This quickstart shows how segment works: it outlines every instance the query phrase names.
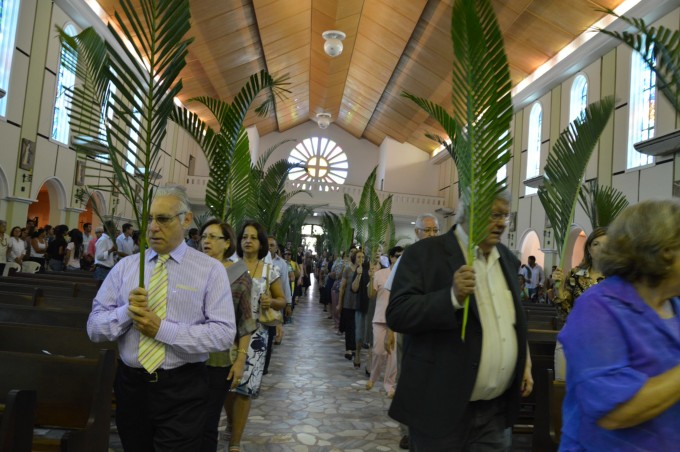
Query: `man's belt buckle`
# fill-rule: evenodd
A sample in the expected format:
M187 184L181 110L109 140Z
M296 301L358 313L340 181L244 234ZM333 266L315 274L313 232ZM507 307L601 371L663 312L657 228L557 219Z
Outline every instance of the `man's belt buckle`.
M154 371L155 372L149 373L149 378L148 382L153 383L159 382L158 381L158 372Z

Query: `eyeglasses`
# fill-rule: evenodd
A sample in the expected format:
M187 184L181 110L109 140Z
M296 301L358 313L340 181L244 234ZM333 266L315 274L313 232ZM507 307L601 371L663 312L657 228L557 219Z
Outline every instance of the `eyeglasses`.
M158 225L166 226L167 225L175 218L186 213L187 212L179 212L178 214L170 216L164 215L160 215L156 216L150 215L147 218L147 223L149 227L153 222L155 220Z
M201 234L201 239L204 240L208 239L211 241L213 241L221 239L227 239L223 236L219 236L212 234L203 234L202 236Z
M417 229L426 233L429 234L433 233L436 234L440 231L439 230L438 228L417 228Z
M510 215L510 213L492 212L490 216L491 221L498 221L502 219L502 220L506 222L509 221Z

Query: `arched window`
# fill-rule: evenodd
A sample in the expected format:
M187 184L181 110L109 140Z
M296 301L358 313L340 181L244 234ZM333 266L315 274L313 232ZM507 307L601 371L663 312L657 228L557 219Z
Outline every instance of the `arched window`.
M541 136L542 122L542 109L541 104L537 102L534 105L531 110L529 120L528 139L527 160L526 179L530 179L539 175L540 171ZM537 188L525 187L525 195L533 194L537 192Z
M327 138L321 137L312 137L304 140L300 143L292 150L288 159L289 162L304 165L304 167L295 168L290 171L289 175L289 179L293 180L315 182L324 182L332 184L343 184L347 178L348 170L348 161L343 149L333 141Z
M133 116L134 120L130 129L129 134L127 157L130 161L134 161L138 165L141 163L136 160L137 153L139 153L140 146L139 145L139 133L141 129L141 125L142 117L140 109L136 107L141 104L141 100L138 96L134 96L134 104L132 107ZM135 174L136 168L130 163L126 161L126 171L130 174Z
M20 0L4 0L0 2L0 88L7 93L9 90L9 83L12 61L14 52ZM0 116L6 117L7 95L0 100Z
M588 81L585 75L581 74L575 78L571 88L569 122L573 121L579 116L583 117L585 113L585 110L588 104Z
M63 144L68 144L69 140L69 126L68 109L70 106L70 99L68 93L74 86L76 77L75 73L64 63L60 62L57 79L57 89L54 110L51 138ZM70 36L73 36L78 32L72 24L68 24L63 30Z
M656 100L656 74L648 66L644 59L637 52L633 52L631 68L631 84L629 113L629 138L627 160L627 169L635 168L653 163L653 157L637 152L632 144L649 139L654 136L655 126Z

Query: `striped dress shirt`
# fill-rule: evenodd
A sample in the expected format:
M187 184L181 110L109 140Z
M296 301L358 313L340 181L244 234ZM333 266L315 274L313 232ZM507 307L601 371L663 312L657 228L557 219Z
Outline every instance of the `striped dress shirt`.
M189 247L183 242L170 253L170 258L166 264L168 272L168 287L167 318L162 321L155 339L166 344L166 356L162 369L170 369L189 363L206 361L210 352L226 350L233 344L236 330L234 311L230 287L225 268L219 261ZM139 368L138 351L141 333L133 327L128 311L128 298L130 291L138 285L140 254L134 254L123 259L112 269L95 297L87 325L88 335L92 341L97 342L117 340L121 359L127 366ZM147 287L158 255L155 251L148 249L145 254L145 287Z

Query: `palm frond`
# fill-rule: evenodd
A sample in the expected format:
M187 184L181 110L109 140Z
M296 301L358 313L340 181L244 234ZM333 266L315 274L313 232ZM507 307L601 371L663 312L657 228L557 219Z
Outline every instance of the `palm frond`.
M582 188L579 195L579 203L588 216L593 229L600 227L606 227L630 204L623 193L611 186L600 186L596 180L592 180L585 184Z
M466 214L469 240L467 255L468 263L474 260L474 249L486 238L493 201L505 186L505 181L498 182L496 178L497 172L510 161L512 140L508 132L512 117L511 80L502 37L490 0L456 0L453 6L451 28L454 56L452 75L452 102L453 110L451 115L430 101L405 94L438 121L447 133L451 142L447 147L457 167L460 180L460 192L467 210ZM470 301L466 299L463 319L462 336L464 340Z
M594 149L614 109L614 97L607 97L599 101L591 104L585 109L584 115L578 117L561 133L547 159L543 186L539 187L538 196L548 218L554 230L555 240L558 245L560 262L564 261L568 237L574 217L576 205L587 165Z
M636 32L618 32L601 29L597 30L614 38L627 45L640 54L642 58L650 69L656 73L657 79L656 87L671 103L677 112L680 112L680 31L669 29L663 26L654 27L646 24L644 20L637 18L631 18L617 15L612 9L603 9L602 11L617 17L634 28Z
M72 39L60 30L60 39L66 50L63 54L67 64L75 65L84 84L72 92L72 106L69 112L75 132L83 136L85 145L75 146L78 152L91 156L102 152L103 144L121 193L130 204L141 230L146 230L147 220L153 189L150 176L156 169L160 159L160 146L166 134L167 122L174 108L174 98L183 87L179 75L186 63L187 50L192 40L184 38L190 27L189 0L150 0L141 3L141 17L130 0L120 0L121 15L117 10L114 15L117 28L111 22L108 27L118 47L104 41L89 27ZM143 284L146 238L143 233L140 237L140 287ZM106 109L110 107L118 120L103 121ZM114 87L115 93L111 94L108 87ZM102 120L106 126L101 130ZM135 170L129 171L127 164Z

